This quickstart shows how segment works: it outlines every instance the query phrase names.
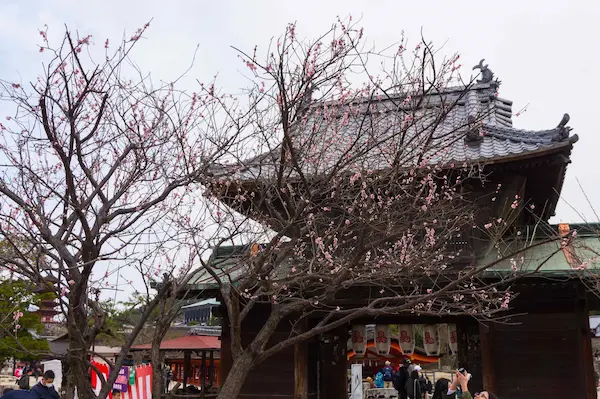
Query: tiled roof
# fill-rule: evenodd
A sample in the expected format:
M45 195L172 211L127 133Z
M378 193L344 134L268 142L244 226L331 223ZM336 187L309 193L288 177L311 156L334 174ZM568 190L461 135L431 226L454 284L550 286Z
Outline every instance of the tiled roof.
M221 343L218 336L210 336L190 335L169 340L162 341L160 348L162 350L169 350L176 351L189 350L191 349L196 350L221 349ZM151 349L151 344L145 344L132 347L132 350L142 350Z
M209 262L213 270L224 284L235 284L247 271L245 260L245 255L250 251L251 245L237 245L233 246L222 246L210 257ZM195 273L188 283L188 289L195 291L211 291L219 288L215 279L206 269L202 268ZM285 273L292 266L284 262L279 270Z
M223 282L235 281L246 272L245 266L238 261L241 253L247 253L244 251L249 251L249 246L243 246L221 246L213 254L210 259L211 266L217 275ZM209 290L218 288L215 284L215 278L206 269L202 268L189 280L188 287L192 288L199 291L209 289Z
M552 128L538 131L517 129L513 127L512 112L512 102L496 96L497 82L475 84L468 91L463 87L447 88L443 92L427 96L416 113L414 125L410 127L402 141L398 132L406 121L407 113L415 107L408 103L403 103L401 98L390 98L377 101L329 106L335 110L331 119L323 116L324 112L311 112L311 116L302 126L294 131L295 148L302 149L301 161L307 175L324 173L334 162L345 154L349 145L360 135L359 143L365 154L356 162L360 168L375 170L383 169L389 166L399 150L406 152L407 144L417 149L423 131L434 131L434 144L428 145L427 159L430 164L475 162L484 163L506 162L516 156L548 152L571 146L577 139L576 135L571 136L566 113L560 124ZM267 179L275 176L281 157L281 150L277 148L235 165L222 166L212 171L216 176L233 175L242 180ZM442 107L450 107L449 103L454 105L441 121ZM353 109L351 120L344 119L348 109ZM328 108L322 104L316 104L312 107ZM306 148L310 148L311 155L304 154Z
M182 307L182 309L190 309L205 306L216 306L220 305L220 302L213 298L212 298L193 303Z

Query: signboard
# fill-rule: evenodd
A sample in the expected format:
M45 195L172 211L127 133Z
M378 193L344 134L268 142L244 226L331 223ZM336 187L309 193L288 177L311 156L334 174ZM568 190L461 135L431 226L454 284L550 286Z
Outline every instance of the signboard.
M351 394L350 399L364 399L363 395L362 372L362 364L351 364Z
M115 382L113 385L113 390L117 390L121 392L126 392L128 391L129 383L129 367L125 366L119 370L119 373Z
M391 340L390 325L376 325L375 330L375 344L378 355L386 355L390 353L391 345Z
M413 325L409 324L398 325L399 335L399 343L401 348L404 355L410 355L414 353L415 343L414 336L414 332Z
M454 354L458 353L458 342L457 329L456 324L448 324L448 340L449 348L452 354Z
M440 354L440 345L438 333L438 329L437 325L424 325L423 330L423 340L425 351L428 356L436 356Z
M366 326L364 325L355 325L352 329L352 334L351 338L352 342L352 347L355 353L361 355L365 354L367 345Z

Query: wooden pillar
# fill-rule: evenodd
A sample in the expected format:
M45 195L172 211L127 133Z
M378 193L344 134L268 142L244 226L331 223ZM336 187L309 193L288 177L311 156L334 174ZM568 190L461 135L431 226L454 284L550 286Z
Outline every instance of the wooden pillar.
M211 350L210 352L209 369L209 385L211 388L214 387L215 374L214 361L214 350Z
M295 383L294 388L294 399L308 399L308 362L307 343L301 343L294 346L294 379Z
M348 326L343 326L321 336L319 359L320 367L318 392L319 390L319 398L324 399L348 399L347 390L348 386L347 375L347 361L346 357Z
M494 324L490 322L486 325L484 324L480 324L480 340L482 363L482 368L483 386L485 390L496 392L493 356L493 349L494 341L493 336Z
M224 310L224 307L218 307L218 312L222 317L222 330L220 339L220 343L221 347L220 354L219 379L221 383L225 380L230 370L232 365L231 344L231 340L229 326L230 328L229 321L226 310Z
M201 364L201 398L204 399L205 395L206 385L206 351L204 350L202 351Z
M294 349L294 399L308 399L308 346L306 342L295 344ZM298 329L297 333L299 334L305 331L307 327L306 320L298 323L297 329Z
M458 367L463 367L468 370L475 370L472 373L473 377L468 385L474 392L481 391L483 387L483 377L479 371L483 368L481 356L481 350L479 326L475 320L469 319L464 319L457 322L458 344Z
M468 363L467 352L468 354L467 333L467 324L462 320L459 322L457 322L457 342L458 348L457 363L458 361L457 368L463 367L467 367Z
M187 387L188 381L190 377L191 367L191 351L185 351L184 354L184 360L183 369L184 367L183 374L184 374L183 381L183 386L184 390Z

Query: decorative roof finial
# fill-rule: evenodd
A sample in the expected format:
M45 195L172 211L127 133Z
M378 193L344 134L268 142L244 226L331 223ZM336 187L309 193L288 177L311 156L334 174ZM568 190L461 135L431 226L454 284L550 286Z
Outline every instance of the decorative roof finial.
M485 59L481 59L480 63L472 68L474 69L472 70L480 69L481 73L481 79L476 82L478 83L491 83L493 79L494 75L492 71L489 69L487 64L483 66L483 61L484 63Z
M569 138L570 132L572 129L569 127L567 125L570 119L569 113L568 115L566 112L555 130L555 133L553 137L552 136L552 141L562 141L568 138Z

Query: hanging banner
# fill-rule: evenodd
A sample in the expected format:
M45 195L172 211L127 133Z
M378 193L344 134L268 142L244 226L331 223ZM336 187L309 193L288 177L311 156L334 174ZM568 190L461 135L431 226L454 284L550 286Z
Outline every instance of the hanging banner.
M401 348L404 355L410 355L414 353L415 343L414 336L414 332L413 325L409 324L398 325L399 335L399 343Z
M135 384L131 384L127 385L127 389L122 391L121 396L122 399L152 399L152 366L138 366L134 368L126 367L121 368L117 382L113 387L115 390L119 390L117 384L120 380L122 384L129 379L129 371L135 374ZM95 370L93 368L91 374L91 384L96 395L100 392L102 385L101 379ZM104 363L93 361L91 362L102 375L105 381L108 377L109 371L109 367ZM109 395L109 398L112 398L112 391ZM123 370L127 368L127 372Z
M119 373L115 382L113 386L113 390L116 390L122 392L127 392L129 387L129 367L125 366L119 370Z
M424 325L423 330L423 340L425 351L428 356L438 356L440 353L440 345L438 333L438 325Z
M355 325L352 329L352 345L354 352L358 355L364 355L366 352L367 343L366 330L366 325Z
M451 354L457 354L458 352L458 346L457 329L456 324L449 324L447 325L448 335L448 343Z
M102 378L105 382L108 377L109 372L109 368L106 363L102 363L92 360L91 363L93 367L91 374L91 385L94 392L97 396L99 394L102 387ZM99 374L103 375L101 380L101 378Z
M391 345L391 340L390 325L376 325L375 330L375 344L378 355L387 355L390 353Z
M129 386L129 390L121 395L121 399L152 399L152 365L144 365L142 366L138 366L135 368L136 378L135 384Z

